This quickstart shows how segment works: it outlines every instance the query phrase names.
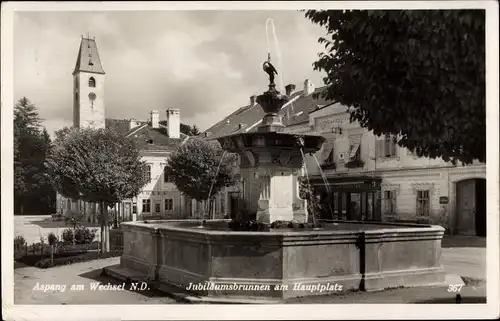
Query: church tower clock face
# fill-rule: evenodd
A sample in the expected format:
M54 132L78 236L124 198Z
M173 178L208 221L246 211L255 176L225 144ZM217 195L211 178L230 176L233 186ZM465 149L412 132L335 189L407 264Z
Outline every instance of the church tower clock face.
M91 108L93 108L93 106L94 102L97 97L95 93L91 92L88 96L91 104Z

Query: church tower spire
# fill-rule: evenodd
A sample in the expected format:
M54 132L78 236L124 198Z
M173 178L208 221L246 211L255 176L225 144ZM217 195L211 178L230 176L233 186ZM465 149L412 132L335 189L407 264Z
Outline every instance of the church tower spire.
M99 55L95 39L91 39L88 35L87 39L82 37L73 74L73 79L74 83L73 88L73 125L78 128L82 127L105 128L104 85L105 75Z

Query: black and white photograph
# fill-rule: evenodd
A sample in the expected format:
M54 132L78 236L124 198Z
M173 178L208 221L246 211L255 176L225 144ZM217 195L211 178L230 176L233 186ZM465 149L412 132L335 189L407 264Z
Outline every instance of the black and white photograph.
M1 23L2 243L2 313L6 320L297 319L322 319L499 318L499 305L499 204L498 1L175 2L102 2L3 2Z

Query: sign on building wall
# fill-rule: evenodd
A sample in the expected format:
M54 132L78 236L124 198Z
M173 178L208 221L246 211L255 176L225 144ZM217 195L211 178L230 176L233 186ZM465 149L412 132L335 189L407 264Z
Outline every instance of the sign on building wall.
M448 204L449 200L449 198L447 197L440 197L439 199L439 203L442 204Z

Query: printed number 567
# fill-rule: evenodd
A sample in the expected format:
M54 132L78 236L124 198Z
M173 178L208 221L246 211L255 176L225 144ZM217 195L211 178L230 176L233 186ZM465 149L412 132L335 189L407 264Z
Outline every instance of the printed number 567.
M459 284L456 285L450 284L447 291L450 292L460 292L461 289L463 285L459 285Z

